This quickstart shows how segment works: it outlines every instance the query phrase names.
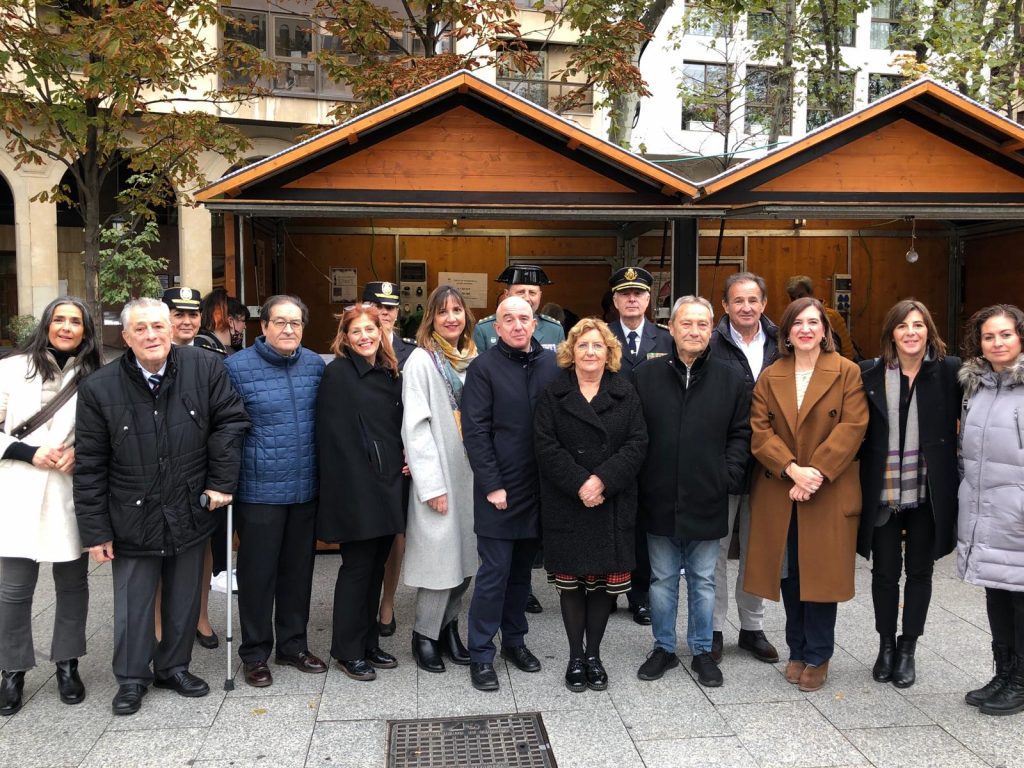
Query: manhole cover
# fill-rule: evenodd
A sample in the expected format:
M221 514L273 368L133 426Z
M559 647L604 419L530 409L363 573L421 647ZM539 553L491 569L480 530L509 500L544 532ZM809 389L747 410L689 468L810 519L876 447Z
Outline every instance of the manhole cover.
M388 768L557 768L539 712L425 720L388 721Z

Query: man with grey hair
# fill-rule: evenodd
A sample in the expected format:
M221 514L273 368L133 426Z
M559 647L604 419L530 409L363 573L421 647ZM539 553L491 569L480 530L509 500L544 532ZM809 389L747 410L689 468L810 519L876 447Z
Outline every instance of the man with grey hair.
M124 355L87 378L79 388L76 417L76 464L72 489L82 543L97 562L111 562L114 593L114 634L113 671L120 687L111 704L115 716L137 713L149 684L189 697L206 696L208 684L188 671L199 609L204 547L216 523L210 511L232 502L241 458L241 439L250 422L219 358L195 347L172 346L168 307L157 299L138 299L127 304L122 313L123 337L129 348ZM162 638L155 641L154 608L158 587L161 592Z
M647 535L651 566L650 601L654 647L637 672L640 680L655 680L680 663L676 654L676 629L680 567L685 568L688 603L687 642L692 655L691 668L703 686L720 687L723 677L711 657L713 612L715 592L714 575L720 540L727 532L728 494L739 492L750 455L750 394L739 375L708 353L713 324L713 308L705 298L686 295L675 302L669 326L674 343L674 352L638 366L633 375L648 427L649 451L639 477L639 507Z

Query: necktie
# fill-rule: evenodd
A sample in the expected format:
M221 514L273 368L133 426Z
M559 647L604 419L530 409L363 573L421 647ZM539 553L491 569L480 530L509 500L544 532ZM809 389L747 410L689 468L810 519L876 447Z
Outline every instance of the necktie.
M148 377L148 381L150 385L152 394L155 396L158 395L163 377L159 374L153 374Z
M627 340L629 348L629 354L633 357L635 357L637 353L637 343L638 335L636 331L630 331L627 336Z

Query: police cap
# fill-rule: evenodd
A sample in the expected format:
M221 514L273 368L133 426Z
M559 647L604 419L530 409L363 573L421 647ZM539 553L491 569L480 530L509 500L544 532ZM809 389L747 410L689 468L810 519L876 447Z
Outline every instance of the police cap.
M628 266L618 270L609 278L609 284L613 292L629 289L638 289L650 291L653 283L653 277L651 273L643 268L632 266Z
M177 310L195 312L200 312L200 303L202 296L200 292L186 287L176 287L165 290L162 295L162 300L172 311Z
M542 286L552 284L552 282L547 276L541 267L527 264L515 264L507 267L498 277L495 282L511 285L531 285Z
M364 289L362 297L362 301L376 303L386 307L399 306L400 300L393 283L385 281L375 281L367 283Z

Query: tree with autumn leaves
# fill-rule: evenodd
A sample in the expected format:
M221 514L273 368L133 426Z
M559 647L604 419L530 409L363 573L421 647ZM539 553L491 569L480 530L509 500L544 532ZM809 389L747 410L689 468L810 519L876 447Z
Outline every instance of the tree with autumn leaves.
M208 150L236 160L249 143L242 133L218 117L216 106L253 97L253 87L220 87L219 72L247 68L258 74L267 64L245 46L216 46L216 30L224 21L216 0L63 0L46 3L31 0L0 0L0 110L6 150L20 166L56 162L66 167L78 190L59 185L37 196L38 200L61 202L77 208L83 221L86 301L98 317L103 299L100 293L101 250L107 252L100 234L115 218L129 223L123 230L127 235L158 206L200 181L199 157ZM117 195L115 210L101 210L101 189L117 168L127 168L132 180Z

